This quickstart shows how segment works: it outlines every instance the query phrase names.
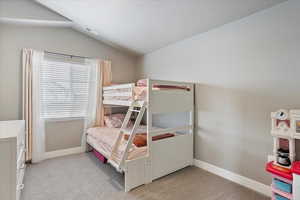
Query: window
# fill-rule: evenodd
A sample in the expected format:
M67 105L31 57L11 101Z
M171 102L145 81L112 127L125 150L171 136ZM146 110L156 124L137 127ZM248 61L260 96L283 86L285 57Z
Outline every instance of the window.
M49 59L45 58L42 63L40 70L40 89L41 111L41 118L67 118L86 117L87 113L89 97L89 90L90 82L95 80L91 80L91 69L84 61L78 62L54 59Z

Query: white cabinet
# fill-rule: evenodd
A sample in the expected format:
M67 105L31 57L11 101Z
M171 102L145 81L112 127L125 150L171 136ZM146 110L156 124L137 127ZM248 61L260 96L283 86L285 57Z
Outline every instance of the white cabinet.
M295 200L299 200L300 198L300 188L299 190L300 186L300 175L298 175L294 173L293 176L293 199Z
M18 121L0 121L0 200L19 200L21 192L24 187L23 181L25 170L25 154L26 150L25 139L25 122L20 120Z

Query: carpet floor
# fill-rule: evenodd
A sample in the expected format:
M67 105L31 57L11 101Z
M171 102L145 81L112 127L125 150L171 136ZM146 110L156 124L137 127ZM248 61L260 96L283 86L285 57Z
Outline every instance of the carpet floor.
M26 171L25 180L25 187L22 194L22 200L183 200L268 200L269 198L217 176L195 167L188 167L179 171L159 179L150 184L141 186L127 193L124 193L123 176L115 171L109 164L101 164L90 152L81 154L68 156L47 160L38 164L29 165Z

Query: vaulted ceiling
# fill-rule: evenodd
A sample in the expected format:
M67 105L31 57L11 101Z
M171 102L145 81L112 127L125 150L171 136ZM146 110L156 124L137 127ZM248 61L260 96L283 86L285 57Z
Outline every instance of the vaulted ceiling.
M286 0L35 0L43 5L69 19L78 25L86 29L97 39L110 42L118 46L129 50L138 54L145 54L166 46L170 44L209 30L252 14L259 11L273 6Z

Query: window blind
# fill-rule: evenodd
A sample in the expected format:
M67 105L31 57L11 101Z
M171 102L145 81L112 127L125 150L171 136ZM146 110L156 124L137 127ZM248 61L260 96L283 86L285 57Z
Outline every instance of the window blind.
M90 72L89 74L90 69L87 65L83 63L79 63L68 61L60 61L56 60L44 59L41 66L40 71L40 91L41 113L41 118L62 118L85 117L87 115L89 92Z

